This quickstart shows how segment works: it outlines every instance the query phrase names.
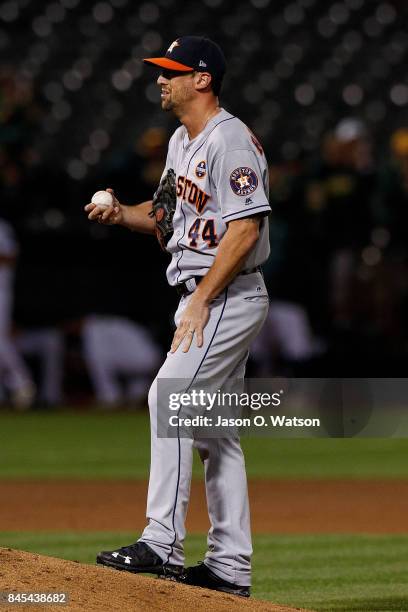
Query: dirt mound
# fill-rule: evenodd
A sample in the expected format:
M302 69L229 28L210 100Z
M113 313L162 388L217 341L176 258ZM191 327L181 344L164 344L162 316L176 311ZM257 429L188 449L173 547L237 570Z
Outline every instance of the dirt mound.
M118 610L122 612L144 610L166 612L196 612L212 610L219 612L248 611L261 612L293 612L300 609L274 605L269 602L251 599L247 600L229 595L161 580L50 557L0 547L0 591L27 592L48 592L57 593L66 592L69 600L67 605L0 605L2 611L11 610L44 610L44 612L62 612L66 610L73 611L100 612Z

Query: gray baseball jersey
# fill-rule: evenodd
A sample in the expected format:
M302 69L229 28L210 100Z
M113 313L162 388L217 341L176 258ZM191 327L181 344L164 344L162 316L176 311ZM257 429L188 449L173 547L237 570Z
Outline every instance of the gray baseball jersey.
M171 285L182 283L195 276L204 275L213 264L219 243L227 230L227 222L259 214L263 215L258 240L243 266L248 271L264 262L269 253L268 223L267 216L269 212L267 163L261 147L255 137L241 121L222 109L195 139L189 140L184 126L177 129L171 139L164 176L171 167L176 175L177 202L173 220L173 234L166 247L173 257L166 274ZM268 295L261 273L256 271L245 275L238 275L211 304L209 321L204 330L204 344L199 349L194 341L187 354L180 350L169 354L149 392L149 404L151 420L151 465L147 511L149 522L141 537L166 563L182 565L184 560L185 515L188 503L191 473L193 440L157 436L157 418L167 414L157 388L157 380L170 379L175 388L188 389L197 378L217 380L222 386L232 379L243 379L249 347L259 331L268 312ZM250 557L252 551L245 467L238 437L231 437L195 440L194 444L202 457L205 468L206 491L211 527L208 537L208 551L205 558L206 565L221 578L237 585L251 585ZM177 325L191 298L192 293L181 299L175 319Z
M228 222L258 214L262 215L259 239L243 264L248 274L239 274L210 304L208 321L204 329L202 346L198 347L194 339L188 353L180 349L169 353L149 391L149 406L151 425L151 458L147 510L148 524L139 540L149 546L161 559L164 566L182 566L184 562L185 521L190 491L193 445L198 451L204 464L206 495L211 526L208 536L208 548L204 562L219 578L235 585L247 587L251 584L251 555L252 551L247 486L244 458L237 435L193 439L180 436L178 428L175 436L159 436L158 421L165 422L169 415L168 397L159 392L159 384L164 378L174 392L187 392L198 379L214 381L222 388L232 381L243 381L249 348L262 326L268 311L268 294L261 272L256 269L269 255L268 224L267 216L269 212L267 163L261 147L254 136L240 120L222 109L195 139L189 140L184 126L177 129L170 141L164 177L171 168L175 174L177 201L173 219L173 232L166 246L172 257L167 274L170 285L182 284L195 276L205 275L213 263L219 244L227 230ZM178 325L194 293L182 295L174 322ZM124 558L125 567L133 560L120 549L111 553L112 559Z
M207 123L204 129L196 138L189 140L186 128L181 125L175 132L170 141L164 176L171 167L176 175L177 204L173 219L173 235L167 245L167 250L173 256L167 271L167 278L171 285L182 283L193 276L204 276L213 263L219 244L227 229L228 222L259 214L265 215L261 222L258 242L247 258L243 269L253 268L263 263L269 255L268 221L266 216L270 211L268 199L268 166L261 146L247 126L236 117L223 109Z

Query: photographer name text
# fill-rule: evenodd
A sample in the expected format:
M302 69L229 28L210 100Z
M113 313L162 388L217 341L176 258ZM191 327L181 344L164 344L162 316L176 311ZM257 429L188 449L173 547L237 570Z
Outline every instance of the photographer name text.
M169 425L173 427L268 427L285 427L289 428L296 427L320 427L320 419L316 418L288 417L284 415L269 415L266 417L258 414L250 418L239 418L241 417L226 418L219 415L216 419L208 416L198 415L194 417L182 417L175 415L169 416Z

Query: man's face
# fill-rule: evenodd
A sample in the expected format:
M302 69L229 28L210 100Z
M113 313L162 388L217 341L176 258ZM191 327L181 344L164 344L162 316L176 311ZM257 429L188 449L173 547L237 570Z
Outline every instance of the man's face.
M161 89L161 101L162 109L167 111L180 109L187 103L193 99L195 92L193 78L195 72L180 72L163 69L157 81L158 84Z

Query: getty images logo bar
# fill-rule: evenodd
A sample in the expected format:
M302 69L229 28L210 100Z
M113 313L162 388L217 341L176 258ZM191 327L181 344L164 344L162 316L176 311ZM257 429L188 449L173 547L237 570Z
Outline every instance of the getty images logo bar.
M408 384L407 379L300 379L272 378L222 381L210 380L196 380L192 386L191 381L184 379L158 379L158 399L160 407L158 419L158 436L163 437L217 437L230 436L311 437L373 437L408 436L407 408Z

